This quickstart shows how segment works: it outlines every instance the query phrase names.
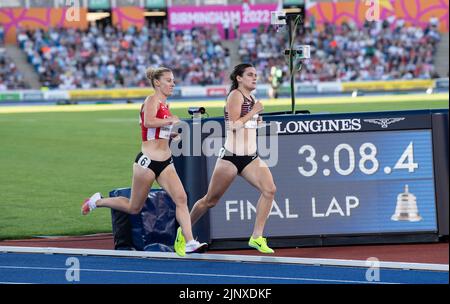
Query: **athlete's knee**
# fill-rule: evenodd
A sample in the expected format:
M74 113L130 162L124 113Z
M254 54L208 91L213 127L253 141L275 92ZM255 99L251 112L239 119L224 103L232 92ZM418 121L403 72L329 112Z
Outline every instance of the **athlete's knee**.
M263 196L268 197L266 198L271 198L273 199L275 195L277 189L274 183L272 183L270 184L264 188L262 192Z
M139 214L142 209L142 207L133 205L130 205L129 208L128 213L132 215L134 215Z
M178 193L172 197L172 199L178 207L179 204L180 205L187 205L187 196L185 192L180 192L182 193Z

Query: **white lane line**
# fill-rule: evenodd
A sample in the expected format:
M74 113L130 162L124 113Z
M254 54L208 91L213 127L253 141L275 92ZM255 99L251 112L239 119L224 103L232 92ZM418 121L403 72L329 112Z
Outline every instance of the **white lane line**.
M179 272L169 272L149 271L127 270L105 269L74 269L70 268L71 271L99 272L116 273L124 273L147 274L160 275L191 276L208 277L212 277L239 278L252 279L275 280L298 281L325 282L334 283L349 283L372 284L398 284L400 283L382 282L378 282L358 281L350 280L328 279L320 279L297 277L288 277L266 276L252 276L238 275L216 274L199 273ZM47 267L36 267L14 266L4 266L0 265L0 269L15 269L38 270L65 271L67 271L67 268Z

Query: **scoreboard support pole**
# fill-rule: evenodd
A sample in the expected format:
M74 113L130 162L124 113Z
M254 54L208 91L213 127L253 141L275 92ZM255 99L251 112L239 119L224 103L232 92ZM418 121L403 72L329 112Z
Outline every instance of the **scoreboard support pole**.
M292 114L295 114L295 80L294 61L295 53L294 55L293 45L294 41L293 40L294 33L293 32L296 28L294 25L293 27L294 19L293 17L296 15L289 15L288 13L286 22L287 21L289 40L289 61L290 80L291 106L291 110Z
M311 112L307 110L302 110L296 111L295 108L296 103L295 98L295 68L294 61L296 53L294 46L295 31L296 31L298 25L299 24L304 24L300 13L286 13L286 21L288 29L289 45L289 49L284 54L288 53L288 58L290 77L290 83L291 105L291 113L294 115L299 113L304 114L308 114ZM302 64L301 62L300 65L299 71L301 70ZM298 24L297 23L296 25L296 20L298 20Z

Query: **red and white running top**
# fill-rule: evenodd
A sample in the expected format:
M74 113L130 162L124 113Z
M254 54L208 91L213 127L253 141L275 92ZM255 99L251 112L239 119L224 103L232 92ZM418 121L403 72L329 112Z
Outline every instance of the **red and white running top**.
M157 139L169 139L173 125L169 125L155 128L146 128L144 125L144 110L143 112L144 103L141 107L140 116L140 123L142 135L142 140L147 141ZM172 115L167 105L165 105L161 102L159 102L159 106L158 110L156 114L156 118L164 119L169 117Z

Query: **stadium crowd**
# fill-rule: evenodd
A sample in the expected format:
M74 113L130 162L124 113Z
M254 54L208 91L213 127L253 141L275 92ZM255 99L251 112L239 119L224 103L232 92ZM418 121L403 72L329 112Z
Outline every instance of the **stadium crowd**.
M87 30L55 28L45 31L38 29L33 31L24 29L18 30L17 37L19 45L25 52L29 61L34 67L43 86L61 89L139 87L148 86L144 72L147 66L168 66L174 71L178 85L211 85L229 83L226 74L232 64L229 49L223 46L221 38L214 28L196 28L184 31L169 31L166 24L151 23L140 30L132 27L125 31L115 27L90 24ZM433 61L440 37L436 22L431 21L425 29L406 25L403 20L392 21L366 23L359 31L354 24L344 23L340 25L328 24L318 31L312 23L307 22L304 29L297 31L295 44L311 45L311 57L303 67L303 72L295 74L298 82L412 79L438 78ZM288 65L283 54L288 45L288 34L272 26L262 27L241 35L237 42L240 61L254 63L260 76L259 83L269 83L271 67L276 66L283 70L283 81L289 81ZM0 89L11 89L28 88L14 64L0 50Z
M126 32L108 25L104 27L92 25L85 31L73 29L53 28L46 32L41 30L31 31L21 30L17 36L20 47L26 52L29 61L37 71L41 82L44 86L61 89L88 88L142 87L148 85L144 71L149 66L166 66L172 69L177 79L177 84L186 85L210 85L223 83L227 68L231 65L230 61L229 50L222 45L220 36L214 30L203 28L196 28L185 31L168 31L164 25L152 24L144 27L139 31L131 26Z
M16 65L6 53L5 48L0 45L0 91L5 90L27 89L29 86L25 81L23 76L18 70Z
M427 79L439 77L436 72L433 61L433 57L437 49L437 45L441 38L437 28L437 23L432 20L428 26L424 29L418 27L406 26L403 20L392 22L386 20L382 22L367 22L361 30L357 30L356 25L349 23L344 23L339 26L332 24L325 24L323 30L315 30L314 25L310 23L306 24L305 28L297 33L294 45L311 45L311 59L304 64L302 73L296 73L297 80L314 82L321 81L389 80L396 79ZM261 74L261 82L268 82L272 65L280 67L284 70L284 81L288 80L289 75L287 62L284 56L284 49L288 48L288 33L278 30L270 25L267 29L263 27L241 36L239 43L239 53L242 61L254 62Z
M21 89L25 89L29 87L24 81L23 75L19 72L16 66L9 56L8 56L4 47L4 28L0 24L0 91L8 90Z

